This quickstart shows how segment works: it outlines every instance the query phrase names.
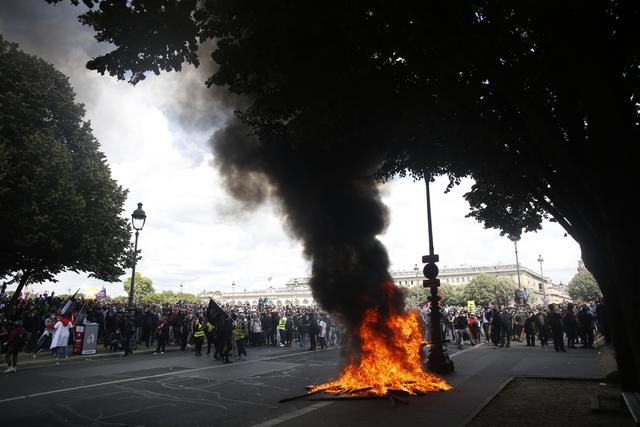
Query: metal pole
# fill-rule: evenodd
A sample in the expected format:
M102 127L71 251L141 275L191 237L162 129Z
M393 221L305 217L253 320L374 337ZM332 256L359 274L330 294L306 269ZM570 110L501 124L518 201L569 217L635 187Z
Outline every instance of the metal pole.
M439 278L437 279L439 270L436 264L439 260L439 256L434 253L431 212L429 183L430 177L425 170L424 175L426 190L427 214L428 227L429 255L422 257L422 262L426 263L423 272L426 278L423 285L430 288L430 294L429 298L430 304L431 340L431 346L427 363L429 369L434 372L442 374L449 373L454 371L454 366L453 362L449 357L443 344L441 322L442 316L439 303L441 299L438 295Z
M548 304L547 303L546 284L543 273L543 267L542 263L544 261L540 253L538 260L540 264L541 276L542 280L543 292L543 298L544 304Z
M515 250L516 260L517 276L518 288L521 289L520 275L519 270L518 249L517 248L517 240L514 240L514 244Z
M134 287L135 281L135 277L137 257L137 248L139 233L136 229L135 238L135 242L134 246L133 259L132 274L130 284L129 296L128 301L128 308L127 312L128 318L132 319L133 307Z
M430 256L434 256L434 250L433 239L432 226L431 209L430 198L429 179L427 175L425 174L426 193L427 211L428 232L429 252Z

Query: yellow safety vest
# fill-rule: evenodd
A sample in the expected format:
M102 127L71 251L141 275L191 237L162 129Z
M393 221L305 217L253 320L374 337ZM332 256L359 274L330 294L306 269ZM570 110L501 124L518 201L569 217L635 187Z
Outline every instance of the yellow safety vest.
M286 320L285 318L281 318L279 321L277 328L277 329L281 330L285 330Z
M204 328L202 324L198 323L195 331L193 334L194 338L204 337L205 333L204 332Z
M241 340L245 338L244 327L244 325L240 322L238 321L235 326L235 339L237 340Z

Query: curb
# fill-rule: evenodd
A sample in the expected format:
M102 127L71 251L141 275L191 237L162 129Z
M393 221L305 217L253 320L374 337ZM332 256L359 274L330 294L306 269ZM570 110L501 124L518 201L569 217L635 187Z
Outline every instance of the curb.
M44 356L41 359L28 357L23 360L18 359L18 366L29 367L35 367L51 365L55 365L59 362L68 363L68 362L101 359L118 358L122 358L123 353L121 350L116 352L100 353L81 355L73 355L66 359L57 359L50 356ZM134 350L134 355L138 355L153 354L155 350L150 350L144 349L142 350ZM166 348L165 353L180 351L179 347L174 348Z
M496 391L490 396L486 399L466 418L464 420L460 425L462 426L466 426L486 407L501 393L508 384L514 380L515 376L510 376L502 383L500 385Z

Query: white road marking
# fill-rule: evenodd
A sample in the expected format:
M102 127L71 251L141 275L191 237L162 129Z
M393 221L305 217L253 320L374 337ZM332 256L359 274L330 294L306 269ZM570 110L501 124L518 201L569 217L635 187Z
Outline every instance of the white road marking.
M0 404L12 401L47 395L97 387L108 385L117 384L148 379L194 372L211 369L214 369L235 366L242 364L255 363L304 354L308 354L307 350L299 352L291 353L275 356L237 362L231 365L228 364L203 367L151 375L130 378L105 382L52 390L43 392L11 397L3 399L0 399ZM338 347L334 347L326 350L330 350L329 351L338 349Z
M332 402L320 402L297 410L280 416L266 421L262 423L251 426L253 427L269 427L274 426L298 417L308 413L327 406L336 402Z
M220 365L197 368L165 373L124 379L73 387L52 390L43 392L11 397L0 400L0 404L7 402L60 393L109 385L136 381L194 372L211 369L222 368L240 364L255 363L263 361L276 359L304 354L308 354L307 350L299 352L284 354L282 355L238 362L231 365ZM336 402L321 402L275 418L255 426L258 427L266 427L273 426L329 405ZM484 344L484 342L477 345L458 352L450 356L452 358L467 351L474 349ZM334 347L327 350L337 350L340 347Z
M450 355L450 358L453 358L457 356L458 355L471 350L476 349L481 346L485 344L486 343L480 343L473 346L471 346L463 350L457 352L452 355Z

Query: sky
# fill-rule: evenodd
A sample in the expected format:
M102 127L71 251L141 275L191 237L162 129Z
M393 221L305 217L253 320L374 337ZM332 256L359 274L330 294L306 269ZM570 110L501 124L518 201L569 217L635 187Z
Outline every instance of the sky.
M188 66L181 72L152 76L135 86L86 69L86 61L110 48L94 41L92 29L81 26L76 17L83 9L64 3L53 6L42 0L1 0L0 5L0 32L7 40L18 43L25 52L42 57L68 76L80 102L85 105L87 116L107 158L114 178L130 191L123 215L129 216L141 201L148 219L139 239L142 258L136 270L153 280L156 290L171 290L198 293L204 290L230 292L235 281L236 290L250 290L283 285L292 278L309 276L309 262L303 257L301 244L285 229L274 205L270 204L248 211L226 194L215 168L208 140L229 113L221 103L214 101L204 82L214 64L205 63L198 69ZM464 216L470 211L463 195L473 184L468 179L445 195L446 179L438 179L431 186L433 230L435 251L440 255L439 268L467 265L515 264L514 244L494 229L484 229L481 223ZM388 249L392 270L412 270L428 249L424 182L403 178L381 185L383 200L390 210L390 223L385 233L379 237ZM524 234L518 245L520 265L539 271L538 255L542 255L544 275L556 283L569 281L575 273L580 255L579 245L556 223L544 222L541 232ZM64 273L57 276L58 282L35 285L33 291L47 290L65 294L68 289L85 291L105 287L109 295L124 294L122 283L105 283L76 273Z

